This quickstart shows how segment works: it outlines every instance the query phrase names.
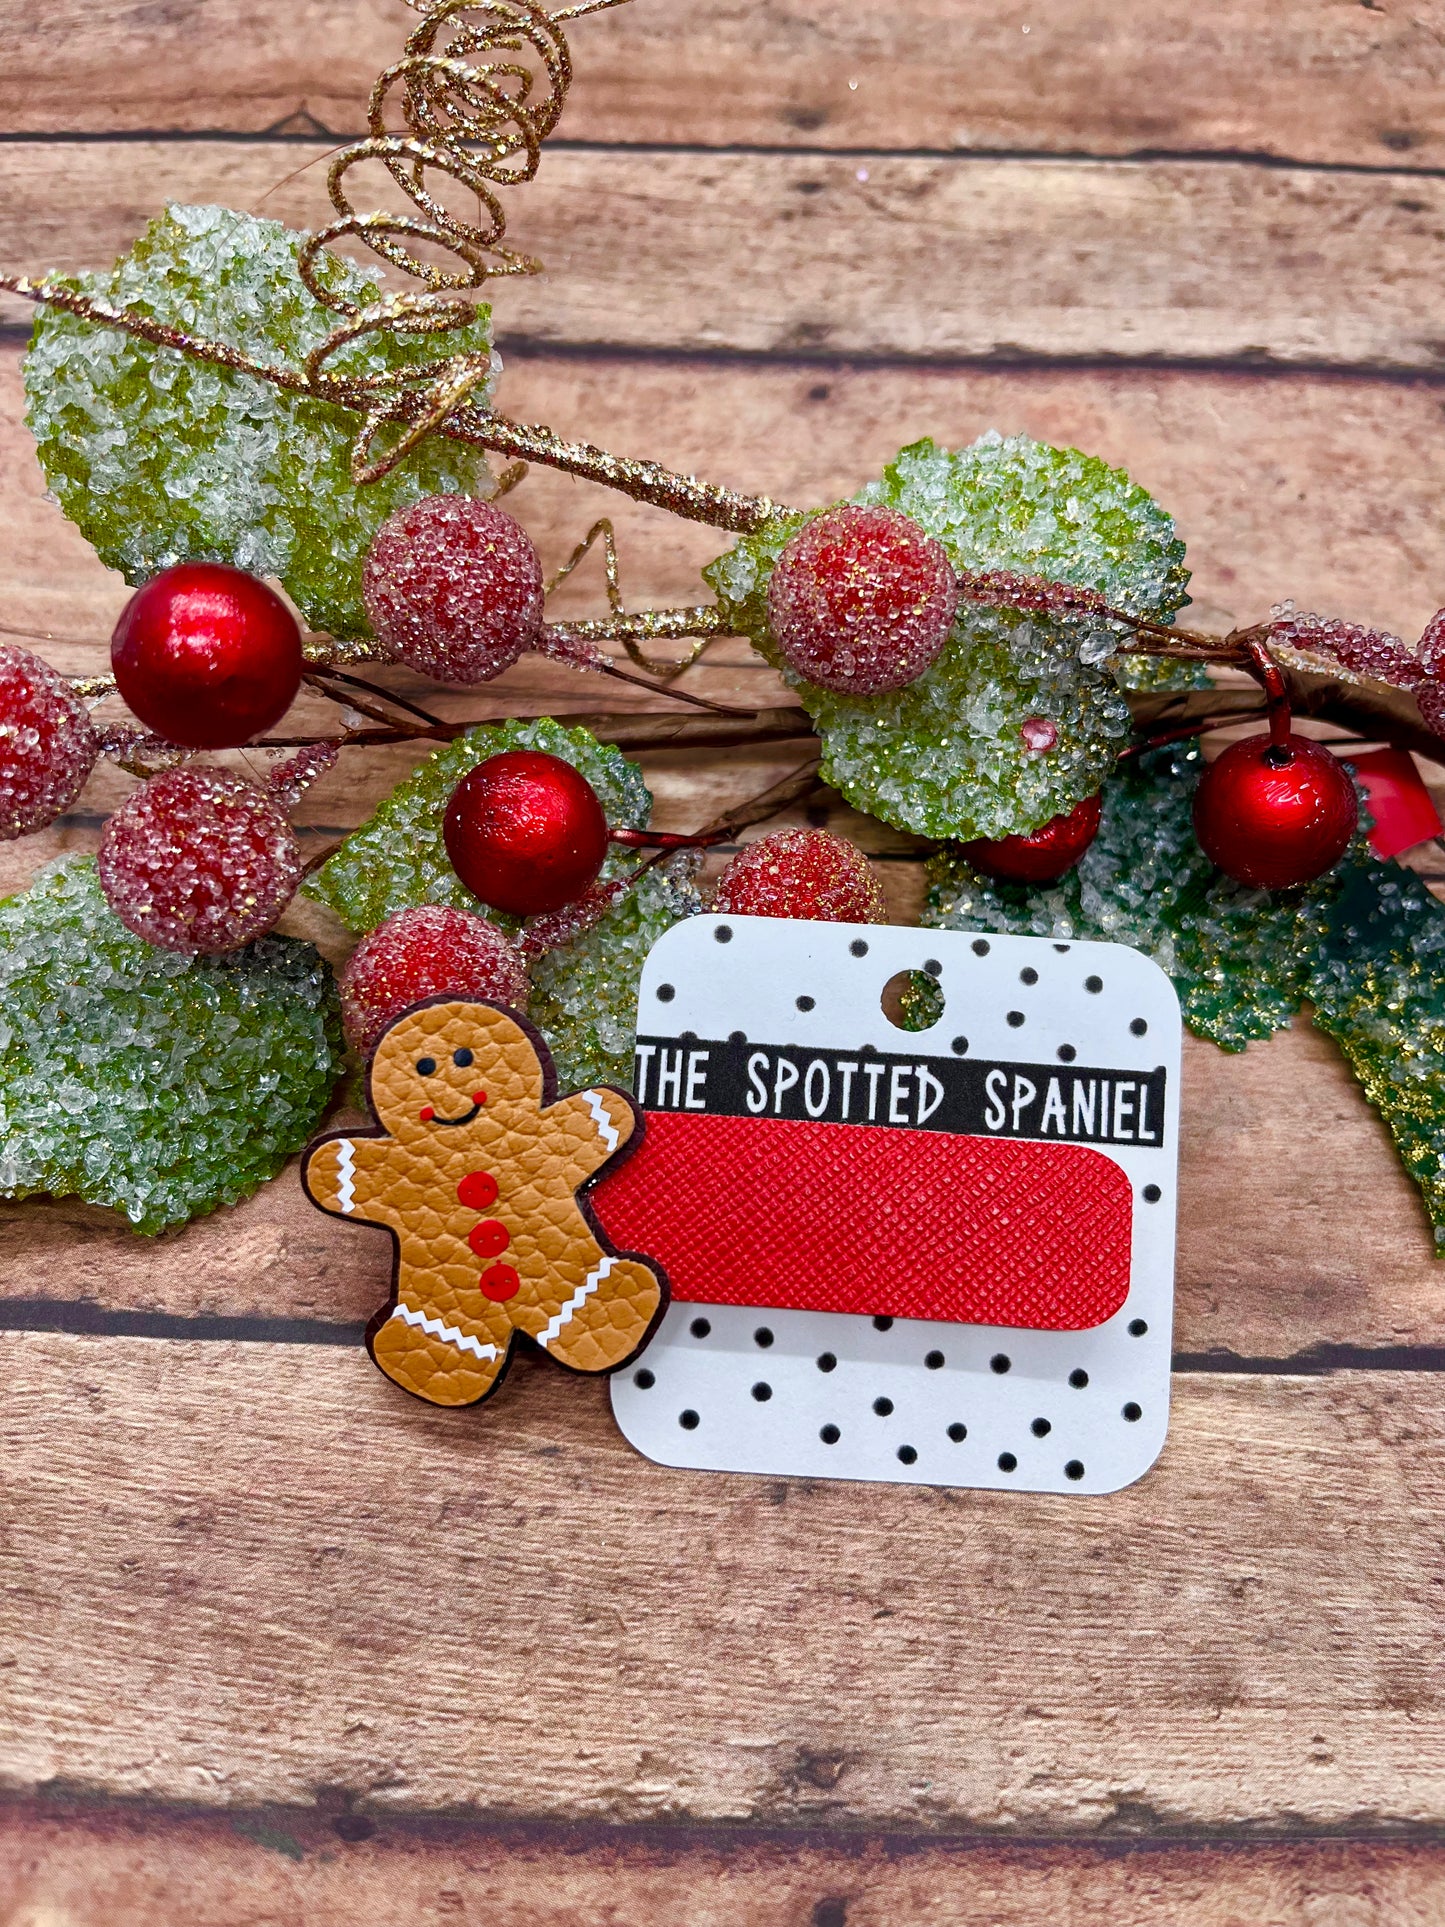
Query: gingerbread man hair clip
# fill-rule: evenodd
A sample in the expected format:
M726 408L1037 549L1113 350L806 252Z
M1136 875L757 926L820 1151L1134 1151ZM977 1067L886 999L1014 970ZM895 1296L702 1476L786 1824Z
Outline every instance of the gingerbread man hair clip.
M645 1126L635 1103L619 1090L600 1086L557 1100L554 1066L539 1033L516 1012L486 1003L441 999L416 1006L394 1021L379 1040L368 1067L367 1088L376 1128L326 1135L309 1147L302 1171L306 1193L319 1210L390 1231L396 1247L393 1294L367 1327L367 1347L380 1369L411 1394L443 1407L472 1404L489 1396L501 1382L519 1332L573 1372L608 1373L628 1363L646 1343L668 1301L667 1277L650 1259L613 1250L578 1193L635 1147Z

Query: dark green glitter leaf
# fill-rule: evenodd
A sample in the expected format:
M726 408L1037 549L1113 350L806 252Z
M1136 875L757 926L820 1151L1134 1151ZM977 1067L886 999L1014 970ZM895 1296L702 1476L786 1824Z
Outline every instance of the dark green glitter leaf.
M342 1065L339 1011L332 972L311 945L274 935L227 957L191 959L150 947L123 927L103 899L93 858L70 856L46 868L27 892L0 903L0 1195L69 1194L124 1212L138 1229L151 1234L246 1197L304 1145L325 1112Z
M1203 766L1196 746L1155 752L1106 785L1100 834L1075 871L1051 886L1029 887L993 883L950 850L930 859L930 893L922 922L929 927L1011 931L1066 940L1078 937L1126 942L1152 955L1175 981L1186 1021L1195 1032L1233 1050L1288 1024L1302 1006L1312 1006L1314 1023L1336 1039L1390 1131L1403 1161L1423 1192L1439 1247L1445 1248L1445 908L1411 872L1372 857L1363 830L1342 866L1309 887L1281 892L1249 891L1215 872L1198 847L1191 826L1192 795Z

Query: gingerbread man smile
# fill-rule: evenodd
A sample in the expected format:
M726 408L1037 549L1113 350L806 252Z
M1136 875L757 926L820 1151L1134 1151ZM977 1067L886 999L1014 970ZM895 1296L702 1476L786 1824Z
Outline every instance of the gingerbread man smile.
M577 1193L637 1142L643 1121L630 1096L606 1086L556 1100L553 1066L539 1035L518 1014L490 1004L438 999L402 1014L379 1040L368 1070L368 1094L379 1127L320 1138L307 1153L302 1179L312 1203L331 1214L387 1228L397 1245L394 1300L372 1319L366 1342L377 1365L406 1391L443 1406L475 1403L496 1389L520 1333L573 1371L602 1374L625 1364L642 1348L667 1300L665 1276L651 1261L610 1249Z

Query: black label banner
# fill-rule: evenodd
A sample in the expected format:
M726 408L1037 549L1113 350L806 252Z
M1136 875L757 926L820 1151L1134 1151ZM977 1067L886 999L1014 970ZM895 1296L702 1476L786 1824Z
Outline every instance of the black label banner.
M1150 1072L885 1054L869 1049L854 1052L684 1038L640 1037L636 1048L635 1093L644 1110L792 1119L950 1132L969 1135L1154 1146L1163 1144L1166 1074L1162 1067Z

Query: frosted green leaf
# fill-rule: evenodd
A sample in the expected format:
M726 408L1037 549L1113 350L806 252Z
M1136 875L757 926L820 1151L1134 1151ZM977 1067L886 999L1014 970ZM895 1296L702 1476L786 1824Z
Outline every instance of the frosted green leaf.
M332 973L311 945L274 935L226 957L187 958L151 947L125 929L103 900L93 857L68 857L44 869L28 891L0 903L0 1196L71 1195L122 1211L141 1232L154 1233L250 1195L308 1140L327 1107L342 1062L339 1011Z
M51 308L41 310L25 365L28 416L45 473L64 511L109 564L134 584L181 560L216 560L280 579L310 625L344 638L368 634L361 598L361 564L376 528L394 509L434 492L486 492L491 487L480 455L434 436L382 480L359 489L350 478L349 454L361 417ZM341 319L313 299L298 276L297 254L304 237L277 223L219 207L171 205L110 272L76 277L67 285L241 350L258 363L297 369ZM475 322L438 342L373 335L350 345L330 364L338 373L372 373L446 353L482 351L490 345L490 309L481 306ZM365 303L378 299L379 276L329 257L320 269L329 288Z
M804 682L780 662L765 622L767 585L777 556L803 517L772 521L703 571L729 618L794 685L824 739L823 776L857 807L916 834L963 839L1031 830L1097 791L1129 731L1129 714L1112 666L1116 632L1096 618L1054 619L964 604L942 656L924 676L902 690L864 698L845 697ZM1170 519L1143 489L1098 459L1029 440L989 435L964 451L949 452L926 440L906 449L857 499L899 508L940 540L958 567L973 571L1008 568L1096 589L1115 607L1166 622L1187 601L1183 548ZM1043 755L1029 749L1019 731L1028 717L1044 718L1058 728L1058 746Z
M604 1082L632 1089L638 990L643 962L654 944L675 922L700 910L701 902L692 879L697 861L686 853L647 873L602 922L569 944L545 954L531 968L533 991L528 1011L552 1050L562 1090Z
M646 827L653 803L638 767L612 746L599 744L587 731L544 719L477 727L433 754L385 799L369 819L354 832L303 889L333 910L357 936L366 933L402 909L429 902L477 912L484 909L451 868L443 840L443 816L456 785L478 764L503 751L526 748L557 756L576 767L594 788L611 827ZM609 854L602 876L616 876L637 865L637 853L618 849ZM493 921L511 930L519 922L485 909Z

